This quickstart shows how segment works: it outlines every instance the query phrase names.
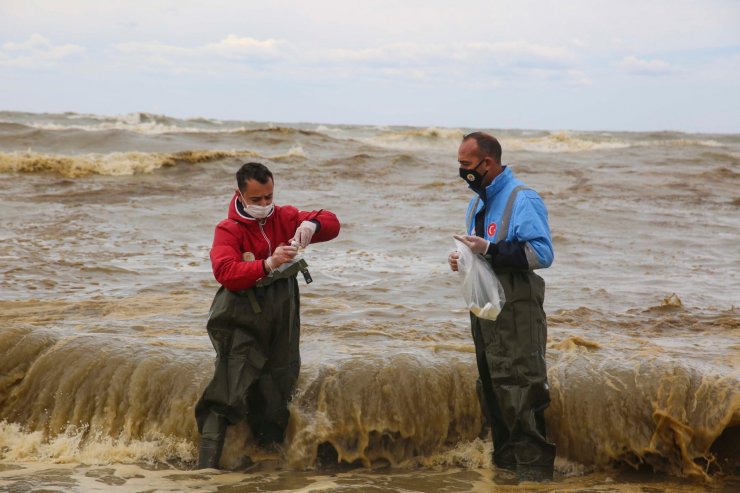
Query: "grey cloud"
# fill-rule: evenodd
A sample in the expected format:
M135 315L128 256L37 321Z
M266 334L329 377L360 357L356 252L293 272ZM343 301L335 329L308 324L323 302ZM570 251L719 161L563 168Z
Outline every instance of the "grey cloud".
M85 53L86 49L82 46L71 44L54 45L53 43L40 34L33 34L25 41L17 43L15 42L5 42L0 49L0 65L17 67L34 68L47 68L55 66L62 61Z
M248 37L241 37L230 35L220 41L196 47L185 47L155 42L132 42L115 44L115 49L121 53L155 58L164 57L174 60L180 59L184 61L215 57L226 60L257 60L262 61L277 60L286 58L292 50L287 42L275 39L259 40Z
M653 60L641 59L634 56L626 56L617 64L619 68L631 75L653 76L658 75L668 75L676 72L677 68L665 61L656 59Z
M485 43L478 42L472 43L427 44L423 43L394 43L371 48L353 49L340 49L328 50L322 57L329 61L339 63L369 63L391 66L410 63L420 65L456 62L463 64L492 63L501 66L555 66L564 67L573 64L578 58L573 51L562 47L523 42L511 42Z

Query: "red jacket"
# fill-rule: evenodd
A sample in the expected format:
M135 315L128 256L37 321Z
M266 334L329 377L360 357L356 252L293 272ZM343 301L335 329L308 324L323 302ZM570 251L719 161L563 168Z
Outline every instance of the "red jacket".
M237 210L238 194L235 194L229 206L228 217L216 226L213 244L210 254L214 276L218 282L231 291L239 291L251 288L257 281L266 276L263 266L263 260L269 257L279 245L288 243L303 220L316 220L320 224L310 243L332 240L338 235L340 227L338 219L332 212L324 210L307 212L288 205L284 206L275 205L273 213L265 219L259 220L246 216L241 207ZM247 254L248 260L243 259L248 251L252 256Z

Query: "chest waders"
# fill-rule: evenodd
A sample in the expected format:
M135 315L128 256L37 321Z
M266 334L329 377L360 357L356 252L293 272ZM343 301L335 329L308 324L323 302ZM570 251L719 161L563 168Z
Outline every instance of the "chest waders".
M207 330L216 353L215 373L195 407L196 419L201 436L198 468L218 468L227 425L246 419L255 438L261 446L282 442L289 417L288 404L298 377L300 366L299 339L300 335L299 292L296 278L297 272L308 272L305 260L299 260L261 280L254 288L236 293L220 287L215 296L210 309Z
M505 301L501 312L495 321L479 318L471 313L471 330L474 342L479 375L477 389L483 412L491 428L494 446L493 461L496 466L516 471L522 479L551 479L556 446L547 440L544 413L550 401L545 358L545 348L547 336L546 319L543 307L545 288L544 280L532 271L517 269L494 268L495 274L504 289ZM517 187L510 195L498 233L505 240L515 196L522 187Z

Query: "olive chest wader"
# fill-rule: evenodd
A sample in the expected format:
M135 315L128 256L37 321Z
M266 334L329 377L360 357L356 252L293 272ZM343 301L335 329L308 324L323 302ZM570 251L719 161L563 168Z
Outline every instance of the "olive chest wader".
M300 366L299 340L300 334L299 293L296 275L301 271L310 283L306 261L300 260L285 264L257 283L253 288L239 292L232 292L222 286L216 293L209 314L207 330L216 352L215 374L195 407L196 420L201 437L198 468L218 468L227 426L238 422L246 418L253 435L261 446L282 442L289 417L288 404L298 377Z
M544 280L531 270L494 268L495 273L505 292L505 302L500 313L495 321L479 318L471 313L471 330L474 342L479 375L477 390L485 418L491 426L494 446L493 461L496 466L516 471L524 479L551 479L555 454L555 445L547 440L544 412L550 401L546 368L545 351L547 335L546 318L543 307L545 288ZM504 212L501 226L497 232L505 239L516 193L525 187L518 187L512 191Z

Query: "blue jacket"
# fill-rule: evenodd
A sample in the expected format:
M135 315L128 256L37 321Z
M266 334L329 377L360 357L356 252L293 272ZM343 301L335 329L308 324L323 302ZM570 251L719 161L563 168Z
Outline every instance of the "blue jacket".
M475 216L485 207L483 219L483 237L491 242L491 246L488 250L493 266L528 268L530 270L549 267L552 263L554 256L546 206L540 196L533 190L528 188L519 190L513 203L508 227L502 224L507 203L513 190L518 187L526 187L522 181L518 180L508 166L504 166L504 171L493 180L485 189L485 201L475 196L469 203L466 216L468 220L467 234L475 236ZM471 214L471 210L475 206L475 214Z

